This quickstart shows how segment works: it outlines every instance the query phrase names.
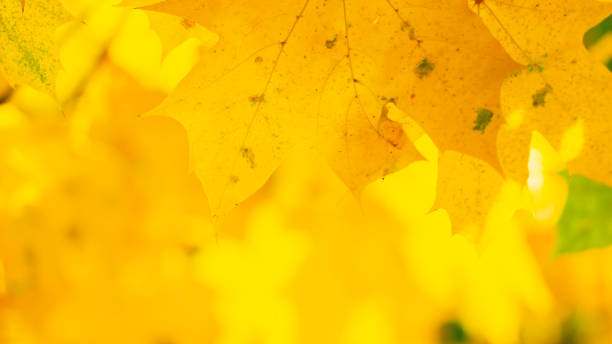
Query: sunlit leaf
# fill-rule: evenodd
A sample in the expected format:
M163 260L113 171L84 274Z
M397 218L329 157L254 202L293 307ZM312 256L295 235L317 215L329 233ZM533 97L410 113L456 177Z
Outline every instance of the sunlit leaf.
M502 121L499 103L499 87L504 77L518 69L489 33L478 17L470 12L463 1L309 1L262 1L229 5L225 2L183 1L169 0L144 8L182 16L218 34L220 38L217 46L154 113L175 117L188 129L195 171L202 180L214 212L222 214L250 195L264 183L293 144L316 142L335 170L353 192L359 192L366 183L402 167L419 157L399 125L386 116L385 103L394 103L418 122L441 149L453 149L468 153L498 167L495 144L497 130Z
M69 21L71 17L58 0L26 0L24 8L19 0L1 0L0 5L0 68L11 85L28 85L51 95L55 95L55 80L60 67L55 40L55 31L60 25Z
M559 1L528 0L524 1L474 1L472 8L483 20L493 34L516 61L526 66L522 71L507 79L502 88L502 111L507 120L501 130L497 145L504 170L511 177L524 181L527 173L526 164L529 152L528 143L532 131L537 130L545 136L556 149L560 148L564 133L582 119L584 127L584 142L577 157L570 162L569 168L572 173L579 173L612 186L612 155L605 153L611 150L609 134L612 129L609 119L612 97L612 73L584 48L583 37L585 32L602 21L612 13L612 4L596 0L580 1L563 0Z

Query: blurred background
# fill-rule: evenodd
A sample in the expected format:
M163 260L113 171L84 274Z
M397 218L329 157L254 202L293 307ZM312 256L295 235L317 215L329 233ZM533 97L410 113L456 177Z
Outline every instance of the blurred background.
M491 207L461 219L461 228L451 226L452 210L437 205L436 190L443 187L450 193L456 185L438 184L438 151L425 136L419 147L427 158L370 185L359 200L355 198L311 147L297 148L266 185L219 224L212 222L200 183L189 169L187 138L182 126L170 118L140 116L160 103L213 43L216 36L203 28L181 29L181 18L118 7L117 1L67 0L63 3L76 19L59 28L56 35L63 67L57 82L57 100L25 86L12 89L0 79L0 344L49 344L342 343L441 343L542 343L551 344L612 343L612 248L555 255L556 225L566 200L567 182L557 172L564 169L564 160L537 131L533 137L529 181L524 185L502 180ZM612 68L612 22L610 18L584 35L586 47L600 60ZM179 34L167 35L157 28L170 26ZM467 189L476 193L482 185L469 185Z

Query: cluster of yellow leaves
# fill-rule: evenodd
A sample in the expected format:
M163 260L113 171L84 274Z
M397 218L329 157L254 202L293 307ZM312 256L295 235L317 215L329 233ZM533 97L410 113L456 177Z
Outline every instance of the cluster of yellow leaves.
M581 39L585 32L610 14L612 6L598 1L513 2L495 1L290 1L280 2L256 1L249 4L228 5L223 1L148 1L145 9L178 15L193 23L199 23L218 34L220 40L171 95L152 113L175 117L186 127L190 139L193 167L203 183L214 213L222 215L260 187L275 169L291 146L314 142L327 157L332 167L354 193L359 193L367 183L396 170L419 158L397 123L386 117L385 105L391 101L422 127L440 149L450 149L479 158L510 177L525 181L531 131L539 130L558 148L564 132L573 125L581 124L586 142L569 167L599 181L611 183L608 141L611 75L602 64L587 52Z
M114 1L0 0L0 68L11 87L0 86L0 183L0 343L141 343L145 344L222 343L606 343L612 340L612 275L606 267L612 259L611 249L552 259L555 224L565 204L566 182L556 173L564 168L612 185L610 145L611 73L582 44L583 33L612 13L612 6L602 1L420 0L334 0L274 1L126 0L121 4L145 10L127 10Z
M549 253L555 235L545 223L524 223L510 215L521 197L518 184L503 185L498 201L482 217L486 244L481 249L464 235L452 235L450 218L444 209L429 213L435 201L437 160L417 162L367 188L360 207L341 183L312 151L292 155L264 188L226 220L217 239L197 178L187 173L187 137L179 124L157 116L143 119L127 117L113 105L138 86L108 61L99 67L70 119L57 123L52 102L42 109L27 108L30 101L44 102L43 97L21 88L10 103L0 107L2 140L3 202L0 206L2 281L0 291L0 338L6 343L251 343L462 343L553 343L573 337L605 343L612 335L607 311L612 305L612 277L606 267L612 258L610 250L551 260ZM404 197L408 190L422 195L418 200ZM461 160L460 165L467 169L480 162ZM449 155L440 160L451 162L465 157ZM551 167L544 161L541 165L543 175Z
M214 215L223 216L264 184L286 155L296 145L316 146L328 159L332 167L354 193L358 195L366 184L401 168L421 157L398 122L388 117L387 104L396 105L443 150L450 149L479 158L509 178L525 181L531 132L538 130L558 149L567 130L578 125L584 139L572 153L569 169L610 185L611 181L608 149L610 75L603 65L585 49L582 39L584 32L608 16L612 6L600 1L514 2L472 0L399 2L388 1L256 1L249 4L169 0L125 0L122 5L148 9L153 28L160 36L164 55L186 37L197 38L208 50L194 69L152 114L177 118L187 130L191 149L191 166L202 182ZM53 53L52 37L56 27L68 18L57 0L28 1L23 9L16 0L3 1L3 70L12 84L26 84L55 95L53 84L59 61ZM132 59L136 73L151 73L147 60ZM142 39L152 39L152 33L132 32ZM44 18L44 25L28 25L38 17ZM169 13L179 17L156 17L155 12Z

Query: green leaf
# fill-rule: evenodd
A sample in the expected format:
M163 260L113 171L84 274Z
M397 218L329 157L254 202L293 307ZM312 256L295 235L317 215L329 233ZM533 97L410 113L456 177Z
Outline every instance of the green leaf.
M593 248L601 248L612 244L612 187L596 182L581 175L569 176L564 172L569 184L568 197L565 207L557 225L558 233L556 252L561 253L578 252Z

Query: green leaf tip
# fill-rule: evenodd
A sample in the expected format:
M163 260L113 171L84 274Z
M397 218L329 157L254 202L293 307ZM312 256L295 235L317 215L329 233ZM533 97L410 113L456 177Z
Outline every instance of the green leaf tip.
M559 173L566 178L569 184L567 202L557 224L558 235L556 249L556 254L579 252L594 248L601 248L612 245L612 187L602 184L580 175L568 176L567 170Z

